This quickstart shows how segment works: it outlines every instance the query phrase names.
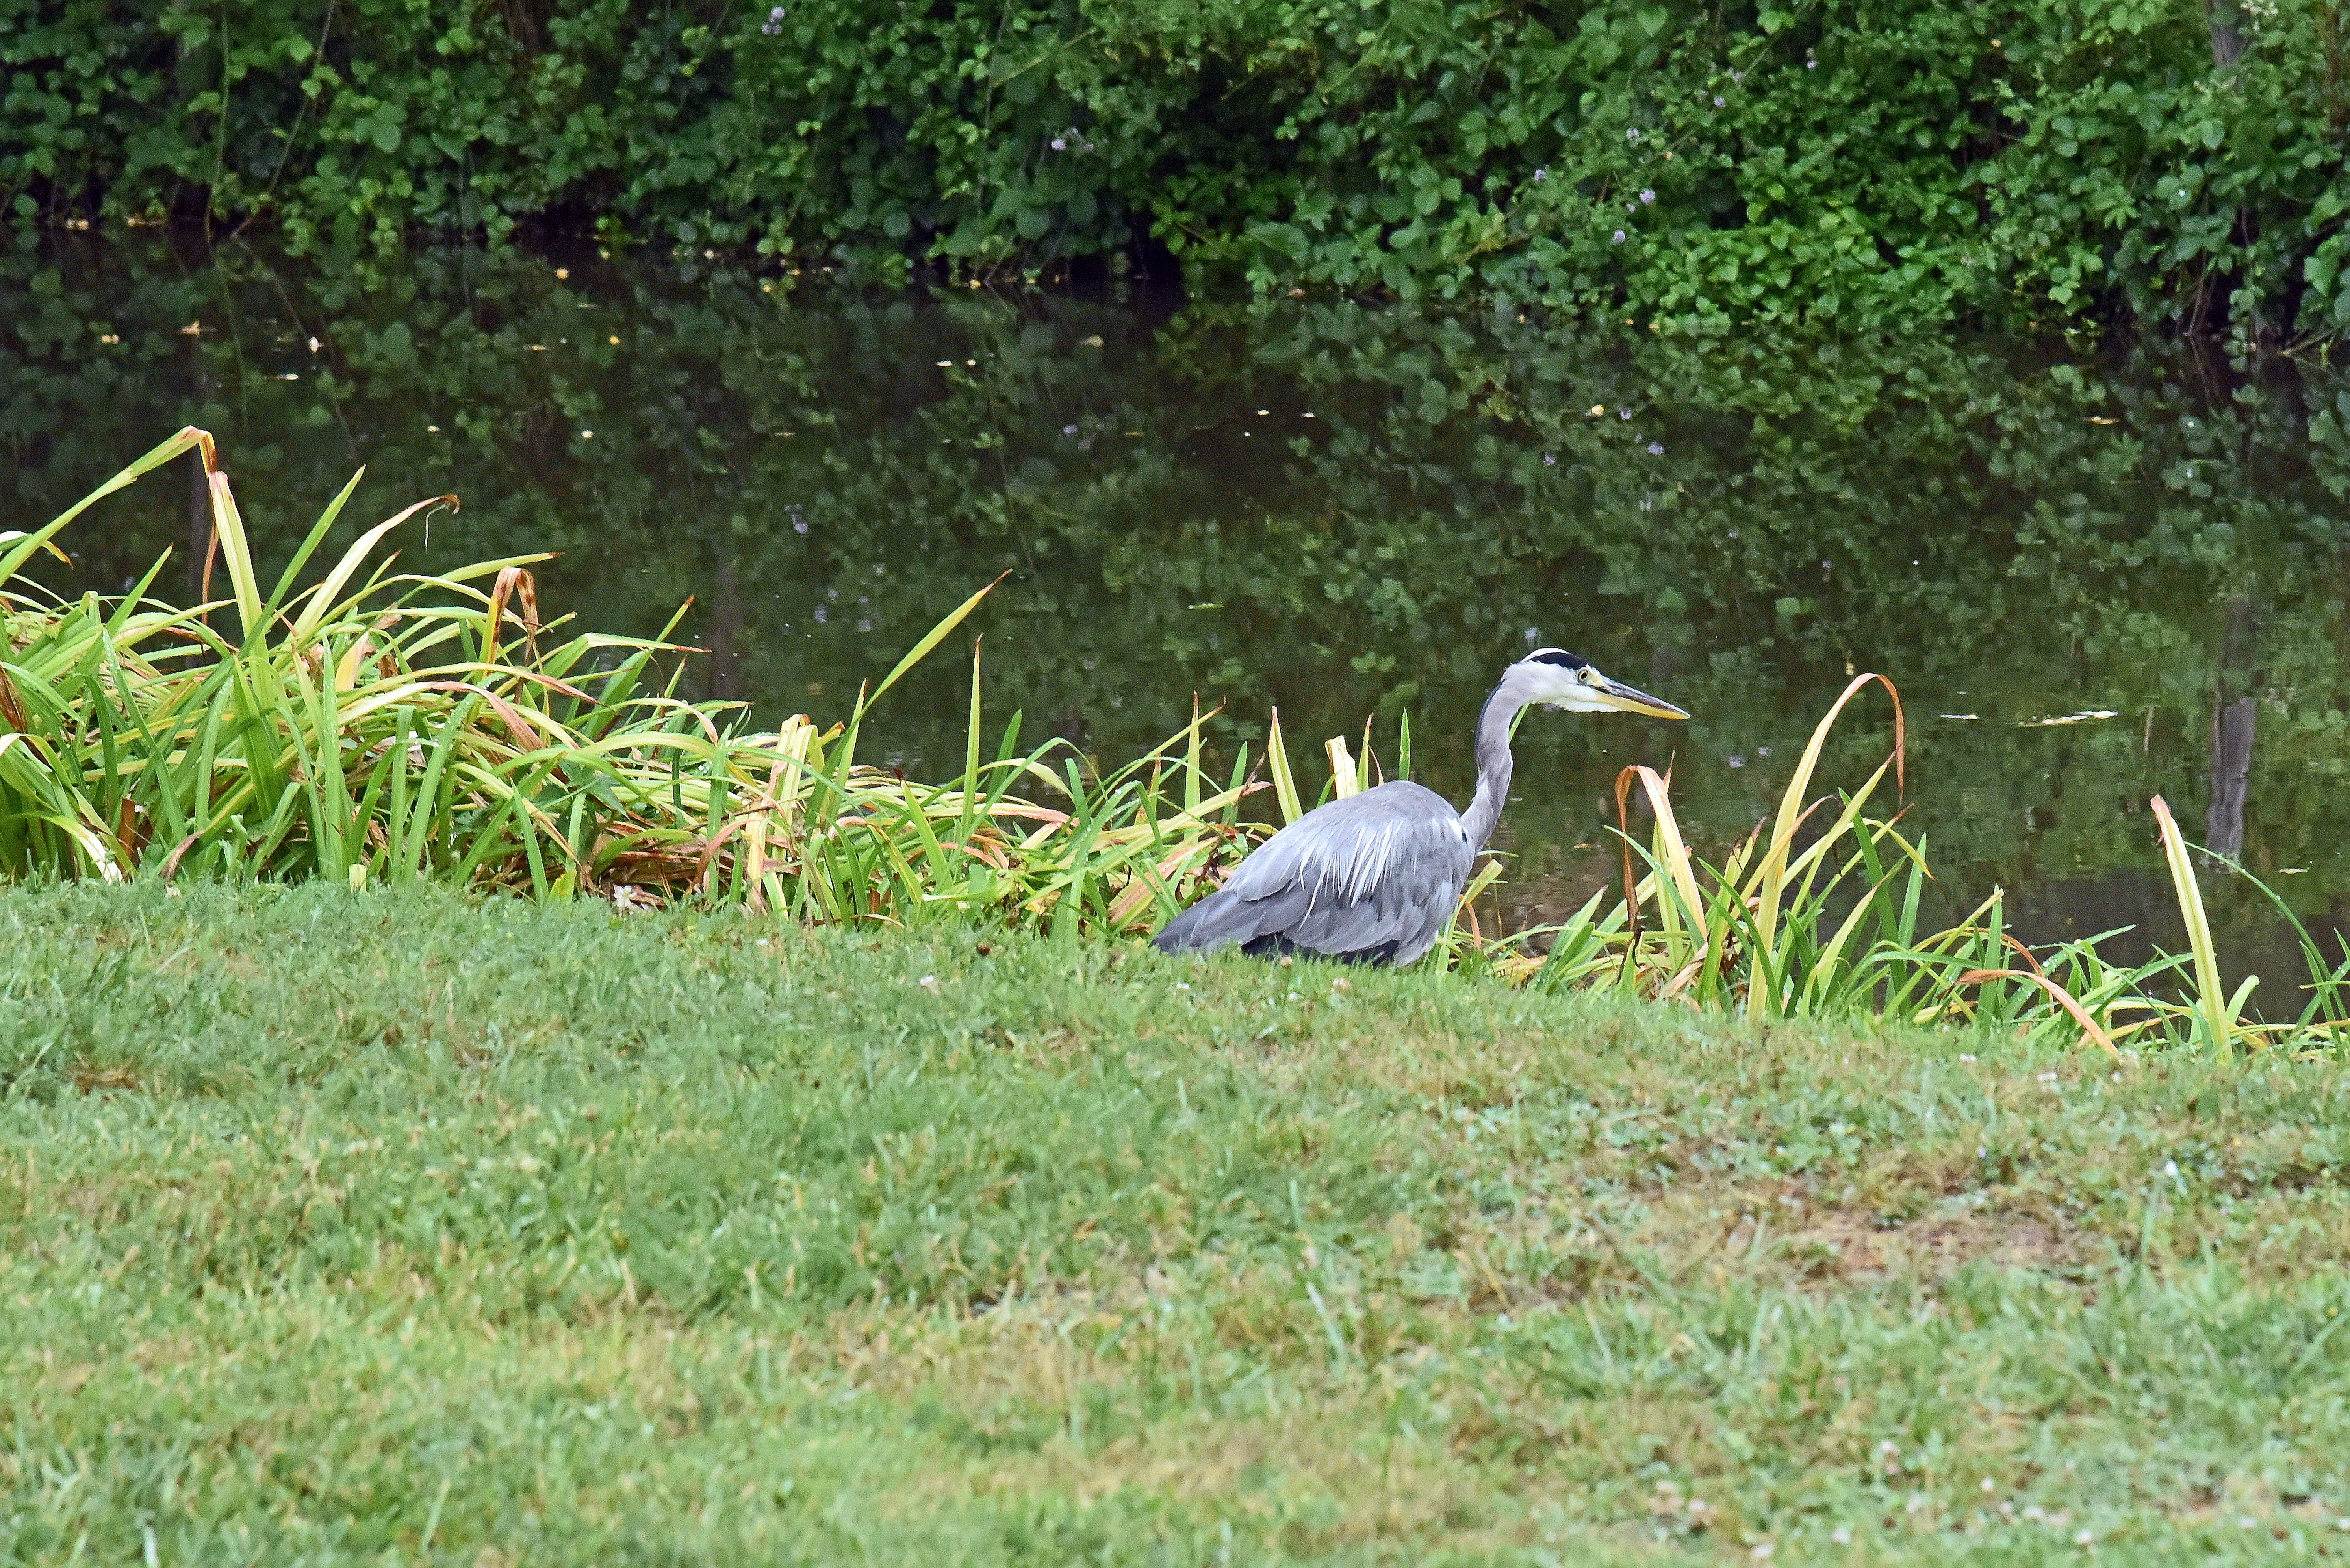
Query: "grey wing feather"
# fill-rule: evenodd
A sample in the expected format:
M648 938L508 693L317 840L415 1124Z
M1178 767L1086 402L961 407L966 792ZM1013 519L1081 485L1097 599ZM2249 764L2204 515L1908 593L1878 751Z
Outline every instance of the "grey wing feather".
M1155 940L1164 951L1235 945L1253 951L1297 949L1322 954L1409 964L1431 946L1458 901L1474 855L1451 804L1421 786L1399 781L1325 805L1279 832L1246 859L1221 891L1176 918Z

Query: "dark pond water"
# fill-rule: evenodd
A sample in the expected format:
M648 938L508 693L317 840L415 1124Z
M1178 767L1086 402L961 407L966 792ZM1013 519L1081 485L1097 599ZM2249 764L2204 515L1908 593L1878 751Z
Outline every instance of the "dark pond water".
M991 728L1015 710L1112 763L1174 732L1201 697L1226 759L1277 704L1300 758L1370 721L1383 758L1408 713L1419 776L1465 796L1469 722L1499 666L1536 641L1561 644L1693 711L1690 725L1531 715L1504 833L1518 919L1566 905L1607 877L1611 780L1627 762L1673 763L1676 794L1702 854L1717 857L1769 807L1816 718L1855 670L1898 680L1909 713L1909 805L1952 909L2007 888L2021 929L2038 940L2135 925L2125 949L2179 940L2145 802L2155 793L2328 929L2350 915L2345 606L2350 591L2350 380L2287 363L2246 372L2174 347L1666 339L1631 326L1604 334L1504 309L1451 317L1314 299L1266 309L1145 296L868 295L681 261L446 252L323 269L161 243L14 251L0 260L1 529L42 522L183 422L215 431L264 553L282 556L355 467L368 468L346 532L444 490L464 505L409 532L406 565L553 549L541 598L598 629L652 634L689 598L690 686L747 701L763 722L801 709L827 717L978 584L1010 574L983 613ZM76 581L117 588L191 532L187 482L158 475L75 525ZM968 640L960 639L881 711L881 746L910 771L959 763ZM2210 889L2234 964L2297 976L2282 929L2238 878ZM1890 742L1889 710L1869 697L1839 730L1823 777L1856 784Z

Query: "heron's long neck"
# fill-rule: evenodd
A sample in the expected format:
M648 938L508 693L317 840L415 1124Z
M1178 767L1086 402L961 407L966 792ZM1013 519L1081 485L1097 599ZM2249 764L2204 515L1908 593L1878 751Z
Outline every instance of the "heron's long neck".
M1495 688L1484 705L1476 732L1475 756L1478 778L1472 801L1462 817L1462 826L1474 851L1482 848L1492 835L1506 798L1513 766L1510 742L1511 725L1528 700L1506 680Z

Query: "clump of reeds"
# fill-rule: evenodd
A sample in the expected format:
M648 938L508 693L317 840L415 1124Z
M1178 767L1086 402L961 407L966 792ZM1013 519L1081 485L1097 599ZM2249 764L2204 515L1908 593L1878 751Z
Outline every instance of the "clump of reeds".
M2330 963L2314 939L2271 888L2244 874L2295 928L2309 975L2292 1017L2260 1021L2245 1014L2257 976L2226 992L2189 851L2161 796L2150 802L2188 933L2190 950L2131 967L2106 959L2098 947L2120 931L2033 949L2005 929L2003 895L1997 888L1956 926L1923 931L1919 907L1929 874L1924 846L1866 810L1890 772L1900 785L1906 741L1898 692L1883 675L1856 676L1815 727L1774 812L1715 867L1690 852L1672 809L1669 778L1638 764L1619 773L1617 797L1625 867L1622 896L1596 895L1566 922L1454 950L1506 975L1541 985L1611 989L1768 1018L1866 1015L1919 1025L1970 1023L2078 1040L2119 1058L2126 1045L2168 1044L2223 1052L2261 1048L2333 1049L2350 1027L2350 955ZM1828 734L1848 704L1872 683L1881 685L1894 705L1893 751L1857 788L1832 798L1807 799ZM1654 815L1645 846L1631 834L1627 805L1637 784Z
M557 632L538 618L530 556L483 563L442 576L396 575L376 551L399 524L454 497L420 504L366 531L313 587L296 587L359 480L328 507L273 587L260 583L234 496L207 432L187 428L34 535L0 538L0 874L26 877L445 879L550 896L594 892L626 905L691 898L822 920L876 919L908 924L951 909L1108 932L1156 922L1245 850L1254 830L1237 820L1246 770L1219 786L1201 772L1200 717L1152 753L1107 776L1090 774L1062 742L1019 752L1017 714L983 759L976 649L965 768L948 784L920 784L856 761L869 708L977 607L983 588L925 636L841 722L824 727L802 714L766 732L743 728L739 705L684 701L657 681L661 642ZM231 591L222 602L175 609L147 597L158 566L128 595L57 600L21 576L26 564L90 504L191 451L204 463L215 557Z
M772 732L747 730L738 704L687 701L654 682L666 642L571 634L540 621L528 556L434 576L398 575L374 554L395 527L453 496L419 504L365 532L314 587L296 587L359 481L335 498L265 595L211 436L186 428L34 535L0 536L0 876L410 881L427 877L548 897L597 894L626 907L691 899L822 922L915 924L949 913L1096 935L1146 930L1214 884L1263 831L1238 817L1245 794L1268 787L1284 822L1306 810L1275 714L1255 784L1246 746L1221 784L1202 769L1201 716L1142 758L1104 775L1059 741L1020 753L1016 713L986 755L975 646L963 771L946 784L922 784L855 760L871 707L979 606L983 587L925 635L839 723L795 715ZM1456 920L1435 960L1544 987L1603 988L1767 1018L1861 1014L1919 1024L1972 1023L2077 1039L2112 1054L2154 1043L2210 1050L2330 1048L2350 1026L2350 958L2332 965L2296 919L2310 979L2290 1020L2247 1016L2254 979L2225 992L2189 848L2161 798L2152 801L2190 950L2133 968L2106 961L2094 938L2033 950L2007 933L1998 890L1955 927L1920 930L1926 849L1867 810L1889 773L1902 784L1905 741L1898 691L1881 675L1855 677L1814 730L1775 811L1716 867L1690 853L1662 774L1634 765L1617 783L1625 883L1558 924L1490 939ZM212 559L229 580L226 600L175 609L146 597L162 562L128 594L57 599L21 573L89 504L191 451L203 461L213 515ZM1834 799L1807 799L1830 729L1872 682L1894 703L1893 750L1860 786ZM1367 730L1361 763L1334 738L1325 796L1353 794L1375 766ZM1645 845L1628 828L1635 787L1654 818ZM1463 894L1466 911L1501 874L1489 859ZM1409 773L1409 727L1399 735L1399 770Z

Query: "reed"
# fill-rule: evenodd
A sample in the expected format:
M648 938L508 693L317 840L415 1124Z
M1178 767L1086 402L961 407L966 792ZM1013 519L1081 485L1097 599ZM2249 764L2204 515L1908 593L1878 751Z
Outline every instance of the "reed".
M0 867L14 877L378 880L396 884L431 877L552 898L590 892L626 905L693 898L823 921L879 920L910 926L951 910L1077 932L1134 929L1170 913L1263 831L1237 821L1245 774L1218 785L1201 772L1201 714L1159 749L1110 774L1097 775L1061 741L1019 752L1017 714L983 755L980 659L974 648L965 768L946 784L920 784L857 762L859 737L875 705L984 599L983 587L933 628L836 724L795 715L771 732L743 728L741 705L685 701L657 680L665 642L574 634L539 620L531 556L482 563L442 576L396 575L377 551L398 526L455 498L421 503L370 528L309 588L296 588L359 480L328 506L276 583L265 590L211 436L192 427L156 448L38 532L0 541ZM28 562L95 501L192 452L204 465L215 555L229 597L184 610L148 597L156 572L120 597L51 598L22 575Z
M265 592L210 434L189 427L31 535L0 535L0 875L36 878L445 881L550 898L593 894L625 907L691 901L823 923L920 924L984 916L1066 936L1140 934L1215 884L1267 829L1240 820L1244 798L1268 789L1284 823L1309 810L1276 712L1255 779L1246 746L1221 783L1204 771L1201 713L1146 755L1105 774L1059 740L1021 752L1018 713L984 744L980 649L974 642L962 772L939 784L858 763L858 742L877 704L981 605L993 585L970 596L832 725L796 714L771 732L745 728L741 704L687 701L658 680L669 642L563 632L539 618L530 556L429 576L395 574L378 550L400 525L456 498L421 502L367 530L309 588L296 587L359 482L338 495ZM1610 991L1764 1019L1866 1015L1922 1026L1981 1026L2080 1042L2114 1054L2153 1044L2213 1053L2333 1050L2350 1026L2350 957L2332 964L2296 919L2309 978L2296 1015L2269 1022L2247 1014L2254 978L2225 991L2189 847L2163 800L2151 803L2189 939L2189 952L2128 967L2106 960L2098 937L2033 950L2008 933L1999 890L1953 927L1921 929L1927 846L1871 808L1907 781L1900 693L1883 675L1859 674L1817 723L1774 812L1716 866L1694 855L1676 819L1668 774L1630 766L1617 780L1624 881L1556 925L1488 934L1473 912L1503 863L1482 865L1432 961L1518 984ZM148 597L162 561L130 594L61 599L42 592L23 569L95 501L191 452L203 463L213 523L205 604L177 609ZM1833 726L1874 685L1892 704L1893 748L1857 787L1814 799L1812 785ZM1322 800L1367 788L1382 772L1367 726L1358 759L1343 737L1329 740ZM1636 791L1651 816L1645 840L1630 829ZM209 601L215 566L229 595ZM1409 772L1408 726L1395 754Z
M1890 772L1898 789L1905 775L1905 731L1898 689L1881 674L1856 675L1818 723L1773 813L1717 867L1691 853L1674 815L1668 777L1638 764L1619 773L1617 797L1625 869L1622 896L1596 895L1565 922L1449 949L1451 959L1541 987L1604 988L1764 1019L1865 1015L1919 1026L1980 1026L2091 1045L2119 1060L2126 1048L2333 1052L2350 1028L2350 954L2334 961L2273 890L2229 862L2292 922L2309 973L2295 1016L2262 1022L2246 1015L2256 975L2226 990L2189 849L2161 797L2150 802L2189 937L2189 950L2133 966L2114 962L2099 948L2120 930L2033 949L2008 933L1999 888L1957 924L1931 932L1920 928L1921 898L1931 877L1924 843L1898 831L1898 813L1877 818L1866 812ZM1857 787L1832 797L1807 798L1827 736L1849 703L1874 682L1893 703L1894 748ZM1637 787L1652 815L1646 843L1632 834L1627 805Z

